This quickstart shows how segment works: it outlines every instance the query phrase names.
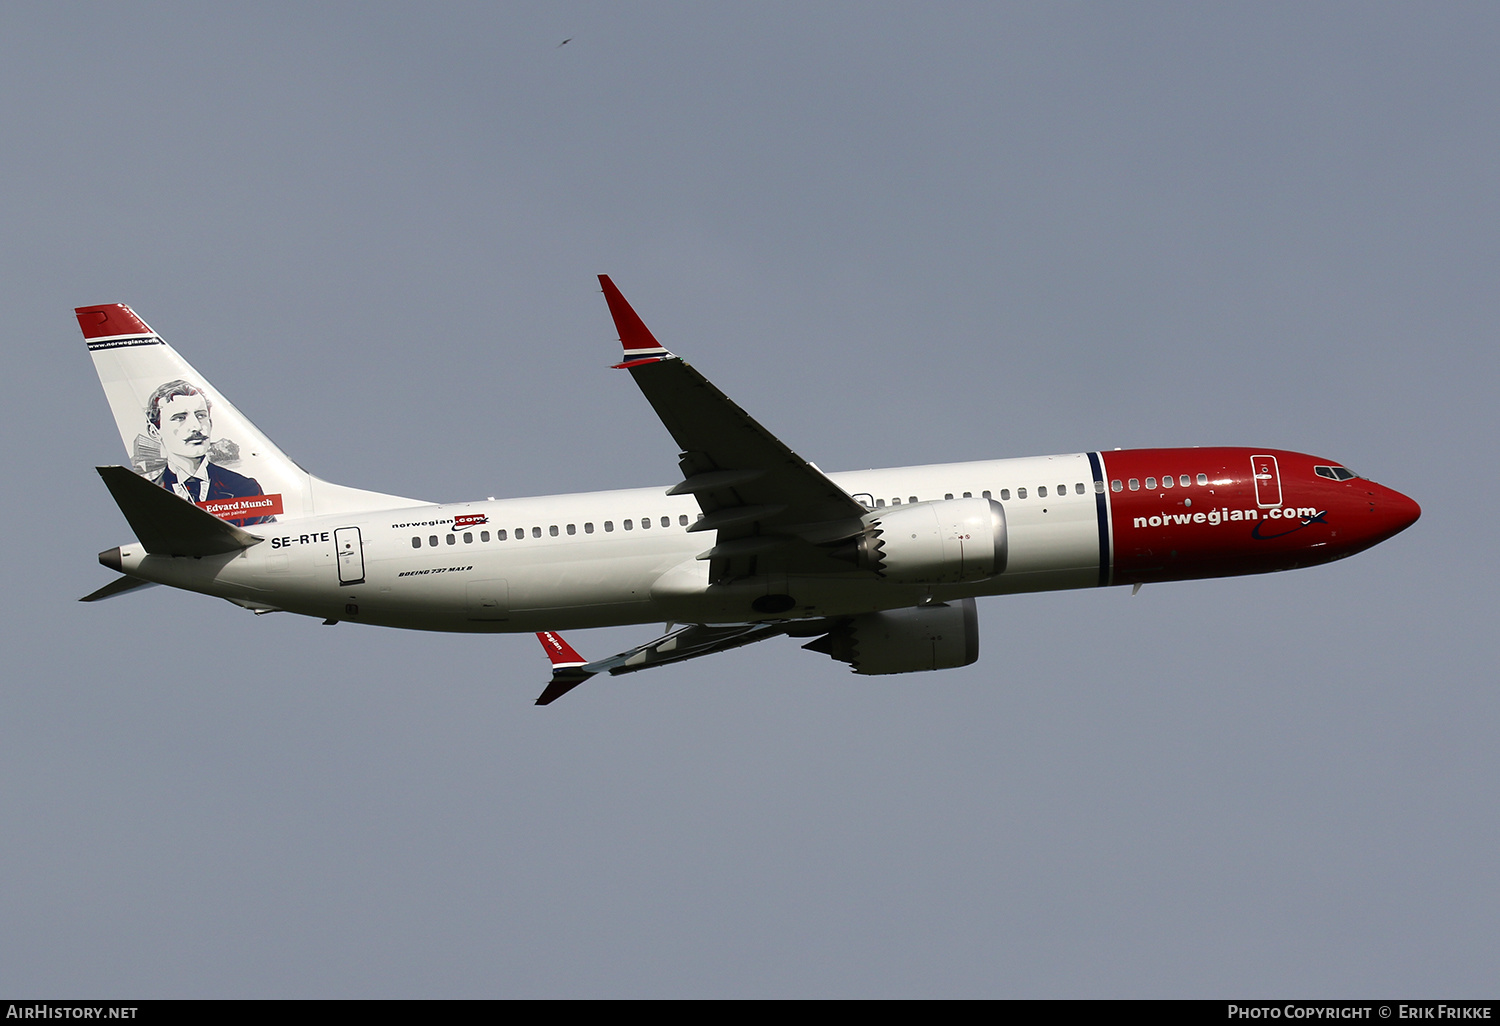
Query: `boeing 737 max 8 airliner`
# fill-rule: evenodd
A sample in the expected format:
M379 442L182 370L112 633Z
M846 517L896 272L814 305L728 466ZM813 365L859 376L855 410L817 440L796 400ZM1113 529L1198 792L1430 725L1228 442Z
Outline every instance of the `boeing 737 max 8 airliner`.
M91 602L156 582L219 597L258 613L289 611L323 619L438 631L537 632L554 668L538 704L546 704L597 672L626 673L787 634L867 675L967 666L978 658L975 597L1261 573L1327 563L1369 547L1411 526L1421 512L1413 500L1320 457L1262 447L1119 450L826 474L787 447L654 337L607 276L599 277L631 374L678 446L682 480L671 487L436 504L330 484L299 468L124 304L84 307L75 311L132 465L98 468L137 539L99 554L100 562L124 575L84 599ZM555 630L666 621L681 627L631 650L593 662L580 657Z

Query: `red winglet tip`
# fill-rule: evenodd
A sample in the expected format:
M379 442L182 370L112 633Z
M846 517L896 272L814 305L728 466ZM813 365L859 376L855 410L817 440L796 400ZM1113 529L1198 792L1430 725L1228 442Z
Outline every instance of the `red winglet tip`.
M96 306L75 308L75 314L86 341L104 337L138 334L143 335L154 334L148 325L136 315L129 306L122 304L107 304Z
M608 276L601 274L599 280L625 352L628 356L634 352L644 350L665 351Z
M550 631L543 631L536 634L554 668L577 666L582 665L587 662L559 635Z

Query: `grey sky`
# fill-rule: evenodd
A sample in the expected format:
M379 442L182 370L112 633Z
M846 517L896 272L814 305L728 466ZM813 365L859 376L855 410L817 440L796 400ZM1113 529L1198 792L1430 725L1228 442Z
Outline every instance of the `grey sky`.
M71 996L1494 996L1500 904L1500 706L1494 596L1500 232L1500 9L1482 4L557 5L8 5L0 11L0 289L7 318L3 515L10 558L0 622L10 669L0 687L0 994ZM130 535L91 467L124 457L70 309L127 301L292 456L331 481L437 500L672 483L675 450L628 377L608 370L615 339L594 275L609 272L654 331L798 451L828 470L1145 445L1258 444L1323 454L1417 498L1425 515L1410 532L1342 564L1268 577L982 601L980 663L940 674L866 679L783 640L640 676L591 682L546 710L531 706L548 673L534 638L425 636L267 615L160 588L88 607L73 600L111 579L93 555ZM651 625L570 636L584 654L605 654L652 635Z

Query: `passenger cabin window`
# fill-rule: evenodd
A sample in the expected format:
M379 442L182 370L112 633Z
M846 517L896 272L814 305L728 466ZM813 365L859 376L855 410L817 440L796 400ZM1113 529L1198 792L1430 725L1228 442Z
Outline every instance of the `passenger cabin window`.
M1037 493L1039 498L1045 498L1048 494L1048 490L1046 486L1038 486Z
M1009 501L1011 497L1010 490L1008 489L1001 489L1000 494L1001 501Z
M1156 481L1155 477L1148 477L1145 482L1145 485L1148 490L1154 490L1156 487Z
M438 546L438 538L435 534L429 537L429 545L433 547Z
M567 524L566 527L566 533L571 536L576 535L577 531L575 524Z
M507 530L501 529L496 532L496 537L497 541L506 541L508 538Z
M1085 494L1085 484L1079 481L1075 486L1075 490L1076 494L1081 495ZM1102 482L1095 482L1096 487L1096 491L1102 491Z
M625 519L622 523L623 529L627 531L633 530L633 521L630 519Z
M1133 491L1139 490L1140 486L1139 479L1131 478L1128 483L1129 489Z
M414 536L412 539L412 547L415 549L420 549L422 544L419 536Z
M662 516L660 519L660 526L664 528L669 527L671 523L670 517L666 516Z
M908 501L912 504L917 504L919 500L916 496L910 496Z
M972 493L966 490L963 494L963 498L972 498Z
M679 526L688 526L689 520L687 514L681 514L678 519Z
M584 525L584 530L585 534L590 534L594 533L594 524L591 522L586 522Z
M471 544L473 541L473 536L472 532L464 532L463 539L466 544Z
M1191 479L1190 475L1184 474L1180 476L1179 480L1180 486L1187 487L1191 484Z
M450 533L446 535L446 542L449 546L456 544L456 539L455 535Z
M558 525L549 525L548 532L551 537L557 537L559 534L559 530Z
M538 526L534 526L531 530L532 538L541 538L541 528Z
M605 521L603 524L603 528L606 533L612 533L614 529L614 525L612 521Z
M1017 498L1023 500L1027 498L1027 489L1024 487L1018 487L1017 492Z
M1111 482L1111 490L1118 493L1124 488L1121 479L1113 479Z
M486 543L490 541L490 531L482 531L480 534L480 539L482 543Z
M952 500L954 497L953 493L945 493L944 498L946 500Z
M983 498L987 499L991 499L991 494L990 490L984 490L981 494Z
M1206 485L1208 482L1207 475L1203 473L1198 473L1196 479L1198 485Z
M1170 475L1162 477L1162 487L1165 489L1170 488L1174 486L1174 478Z

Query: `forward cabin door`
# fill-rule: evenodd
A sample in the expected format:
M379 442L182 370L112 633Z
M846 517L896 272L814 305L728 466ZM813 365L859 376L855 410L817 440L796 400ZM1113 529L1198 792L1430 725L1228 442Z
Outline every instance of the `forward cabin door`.
M1251 456L1257 504L1259 508L1279 507L1282 503L1281 487L1277 462L1274 455L1264 454Z
M340 586L364 583L365 575L360 530L355 527L335 529L334 536Z

